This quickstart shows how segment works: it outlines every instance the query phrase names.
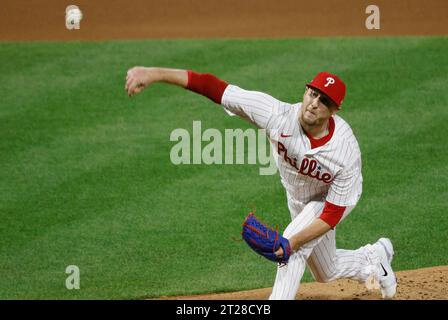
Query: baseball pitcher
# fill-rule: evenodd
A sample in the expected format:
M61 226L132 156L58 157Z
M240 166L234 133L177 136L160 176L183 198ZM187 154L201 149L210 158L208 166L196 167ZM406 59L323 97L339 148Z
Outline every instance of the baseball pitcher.
M321 72L305 86L302 102L294 104L282 102L265 93L245 90L235 85L229 84L211 74L178 69L135 67L127 71L125 89L130 97L140 92L154 82L163 82L180 86L207 97L224 108L231 115L237 115L261 129L265 129L270 143L274 146L276 162L285 191L292 220L282 234L269 228L257 219L254 214L250 214L243 223L243 238L254 251L278 264L277 274L270 299L295 299L306 264L317 282L327 282L342 278L347 278L368 284L373 283L379 285L383 298L390 299L396 294L397 281L391 266L394 253L391 241L383 237L373 244L368 244L356 250L336 249L335 236L336 226L349 215L357 203L362 192L361 155L358 143L349 124L337 115L345 96L346 86L338 76L327 72Z

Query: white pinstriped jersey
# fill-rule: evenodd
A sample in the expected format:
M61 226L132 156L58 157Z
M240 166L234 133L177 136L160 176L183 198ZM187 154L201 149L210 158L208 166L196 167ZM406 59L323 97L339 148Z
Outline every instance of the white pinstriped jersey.
M274 156L280 175L282 183L287 192L289 200L301 207L313 200L328 201L339 206L354 206L360 198L362 191L361 156L359 146L351 128L342 118L336 115L333 116L335 127L332 139L322 146L312 149L310 141L300 124L298 118L302 103L292 104L282 102L265 93L245 90L230 84L223 93L222 104L229 114L235 114L254 124L259 128L265 129L268 137L274 149Z

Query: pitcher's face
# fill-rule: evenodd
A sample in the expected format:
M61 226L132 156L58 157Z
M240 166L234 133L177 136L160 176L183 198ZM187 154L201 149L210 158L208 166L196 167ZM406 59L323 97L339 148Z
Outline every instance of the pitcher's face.
M307 87L304 94L302 104L300 115L301 119L308 125L312 126L319 125L328 121L331 116L337 111L337 105L326 95L312 88Z

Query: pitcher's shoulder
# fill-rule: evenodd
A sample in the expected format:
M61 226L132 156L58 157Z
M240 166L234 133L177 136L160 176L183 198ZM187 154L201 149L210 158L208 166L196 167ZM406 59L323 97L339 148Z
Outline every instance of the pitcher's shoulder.
M335 115L334 117L335 123L335 128L333 146L334 150L342 150L346 154L350 154L352 158L358 158L361 154L361 150L358 141L352 128L344 119L339 116Z
M337 115L333 116L335 123L335 135L342 139L343 140L351 141L352 139L356 140L355 133L352 127L346 120L341 117Z

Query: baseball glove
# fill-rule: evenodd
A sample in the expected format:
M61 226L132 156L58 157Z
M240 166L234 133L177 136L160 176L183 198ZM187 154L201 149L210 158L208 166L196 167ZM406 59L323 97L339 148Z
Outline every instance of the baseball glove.
M272 261L282 264L287 264L288 261L291 254L291 249L289 241L281 235L278 231L268 227L257 219L253 213L250 213L246 218L243 224L242 237L253 250L259 254ZM281 247L282 247L284 254L280 257L276 256L275 252Z

